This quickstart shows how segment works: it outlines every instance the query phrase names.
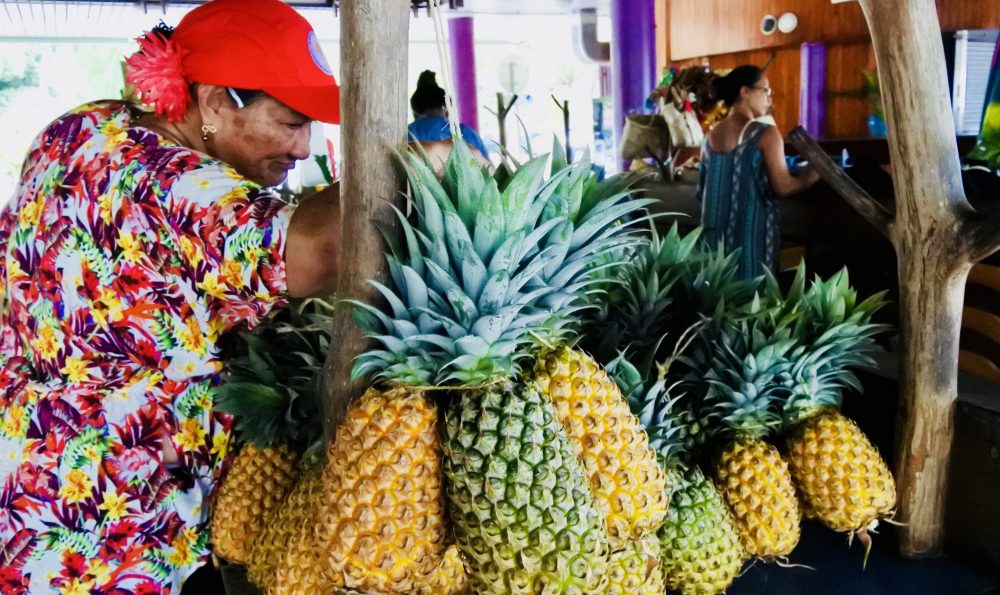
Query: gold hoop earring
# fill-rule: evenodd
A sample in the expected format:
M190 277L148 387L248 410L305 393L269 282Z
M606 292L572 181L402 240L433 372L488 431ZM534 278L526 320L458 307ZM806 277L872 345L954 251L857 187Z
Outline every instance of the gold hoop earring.
M201 127L202 134L202 138L203 142L208 142L210 135L217 133L217 129L214 125L206 124Z

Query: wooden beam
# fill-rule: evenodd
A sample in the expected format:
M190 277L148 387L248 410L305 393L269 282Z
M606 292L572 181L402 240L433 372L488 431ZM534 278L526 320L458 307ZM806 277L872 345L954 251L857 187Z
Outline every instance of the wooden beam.
M872 37L887 117L896 211L891 233L899 264L901 343L900 409L898 423L895 471L898 489L898 520L905 524L900 529L900 550L907 557L939 554L944 536L944 499L948 484L948 466L953 434L953 408L957 393L957 358L965 277L971 264L969 249L960 236L964 214L971 211L964 197L938 17L934 0L860 0Z
M801 126L789 133L787 140L793 144L799 152L830 186L848 202L853 208L882 234L888 238L893 220L893 215L888 209L874 199L839 167L835 163L832 159Z
M342 234L340 254L342 264L337 283L337 300L352 298L377 303L380 296L366 283L370 278L388 283L382 239L375 225L391 230L396 228L397 222L390 204L403 208L403 176L390 151L406 142L409 0L351 0L340 5L341 49L341 100L343 152L344 165L340 191ZM340 301L334 315L332 341L324 376L324 423L328 439L332 438L351 400L360 395L367 385L366 379L351 381L350 374L354 358L369 345L353 321L352 308Z

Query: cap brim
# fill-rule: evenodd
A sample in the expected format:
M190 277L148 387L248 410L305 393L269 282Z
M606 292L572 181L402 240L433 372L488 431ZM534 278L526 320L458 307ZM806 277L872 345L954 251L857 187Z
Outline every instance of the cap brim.
M337 85L326 85L315 87L273 87L261 89L266 93L298 112L314 120L334 124L340 124L339 88Z

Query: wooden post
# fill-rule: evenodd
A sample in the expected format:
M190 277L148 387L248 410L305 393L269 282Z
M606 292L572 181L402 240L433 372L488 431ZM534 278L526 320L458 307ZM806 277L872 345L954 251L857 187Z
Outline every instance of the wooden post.
M895 199L894 214L834 172L820 148L799 128L789 139L818 166L818 171L874 226L888 236L896 248L899 272L902 355L895 469L897 484L901 552L908 557L939 554L943 539L944 500L953 430L953 408L957 393L957 361L965 278L973 263L1000 248L1000 214L982 218L972 211L964 195L935 0L859 0L871 31L886 110Z
M389 203L402 207L404 178L391 153L392 148L402 146L406 140L407 102L406 84L407 75L409 0L344 0L340 3L341 51L341 102L344 166L340 189L342 232L340 255L342 265L338 277L336 296L338 300L350 298L376 302L380 295L367 284L367 279L388 280L383 243L376 226L395 230L397 222ZM340 301L335 312L331 347L324 374L324 423L328 440L332 439L350 401L361 394L367 384L367 380L351 381L350 374L354 359L368 344L353 321L351 307Z
M890 152L896 196L896 220L891 233L899 266L902 353L895 471L897 480L899 521L905 523L900 536L900 552L909 556L938 554L943 542L944 497L947 489L947 470L953 431L953 405L957 395L957 360L965 277L969 268L967 252L955 249L961 214L970 210L964 196L939 23L934 0L860 0L873 40L890 135Z

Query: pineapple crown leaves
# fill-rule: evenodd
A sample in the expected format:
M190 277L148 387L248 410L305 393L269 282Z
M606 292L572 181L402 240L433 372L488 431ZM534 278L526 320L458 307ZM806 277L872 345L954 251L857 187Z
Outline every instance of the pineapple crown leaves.
M690 367L687 377L688 384L697 386L704 395L704 405L711 408L725 427L731 432L759 437L767 436L781 424L781 416L778 406L789 392L793 362L792 357L796 344L787 325L776 325L771 317L727 322L716 330L716 340L702 342L693 356L683 358Z
M639 339L648 344L664 332L672 310L670 306L677 300L678 283L692 265L701 231L700 227L681 237L676 222L664 237L660 237L654 225L650 225L648 239L641 244L634 258L621 269L621 290L611 297L615 300L608 303L609 317L617 325L623 327L623 336L630 340Z
M299 302L251 331L240 333L239 338L241 355L226 361L222 384L216 390L215 407L234 416L235 432L239 440L265 447L281 442L303 447L318 440L323 434L319 412L320 375L330 344L332 306L323 300L313 299Z
M845 390L861 391L861 384L852 369L874 368L876 363L872 355L878 348L874 337L888 327L870 322L874 313L884 305L884 291L859 302L856 291L850 286L847 270L843 269L825 280L818 276L807 286L804 266L800 264L795 277L787 292L783 295L774 276L768 275L765 303L758 312L767 311L772 320L780 319L793 327L792 335L798 343L791 357L793 365L790 371L790 390L783 400L781 407L784 423L790 426L811 415L817 409L828 406L840 407Z
M528 355L535 333L566 326L552 322L550 294L561 288L536 282L547 265L560 258L559 247L546 245L545 238L567 220L558 213L542 218L543 210L555 199L556 188L569 171L544 180L545 158L534 159L515 170L501 189L498 181L477 165L460 140L456 142L441 182L419 155L400 155L410 180L416 215L414 223L396 210L402 232L399 242L387 233L392 288L372 281L385 303L381 308L355 301L355 319L368 336L380 343L380 348L359 355L352 373L357 377L371 372L386 380L424 385L456 382L470 387L518 373L517 361ZM579 285L568 288L582 290Z

